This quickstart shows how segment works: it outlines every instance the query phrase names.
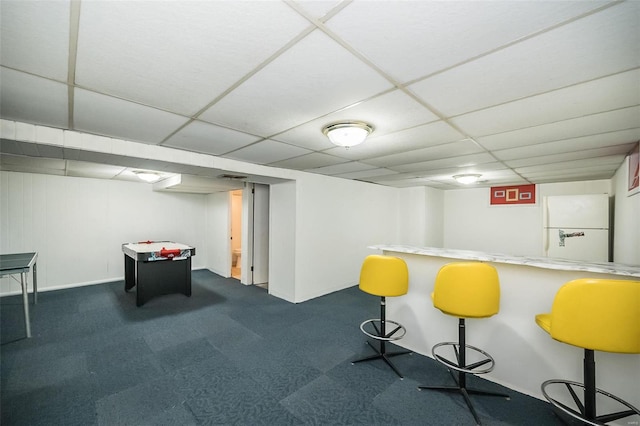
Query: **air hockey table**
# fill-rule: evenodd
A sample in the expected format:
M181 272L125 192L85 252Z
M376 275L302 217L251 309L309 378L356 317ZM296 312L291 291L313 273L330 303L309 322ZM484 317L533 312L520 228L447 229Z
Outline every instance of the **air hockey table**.
M168 294L181 293L187 296L191 297L191 257L195 255L195 248L187 245L168 241L146 241L142 242L121 244L124 255L125 281L125 293L136 287L136 305L141 306L154 297Z

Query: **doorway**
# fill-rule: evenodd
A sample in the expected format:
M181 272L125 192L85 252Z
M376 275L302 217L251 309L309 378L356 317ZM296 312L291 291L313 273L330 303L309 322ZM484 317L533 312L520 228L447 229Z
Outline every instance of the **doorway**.
M242 210L243 190L236 190L231 192L231 223L230 238L231 242L230 246L231 250L231 276L236 279L241 280L242 270Z
M268 289L269 265L269 198L270 190L269 185L253 183L249 183L241 190L230 191L230 242L229 246L231 276L246 285L254 285Z
M247 220L246 233L247 246L251 251L247 250L247 255L250 258L248 283L264 288L268 290L269 272L269 201L270 189L269 185L253 183L247 188L247 192L250 192L249 197Z

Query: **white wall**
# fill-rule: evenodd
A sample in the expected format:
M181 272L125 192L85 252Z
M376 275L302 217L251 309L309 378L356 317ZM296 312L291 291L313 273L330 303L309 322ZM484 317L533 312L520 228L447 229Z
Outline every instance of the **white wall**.
M38 289L53 289L122 279L124 275L122 243L149 240L170 240L196 246L196 254L192 264L194 268L205 267L206 254L201 252L204 241L202 230L205 224L205 196L197 195L153 192L150 184L35 174L0 172L0 252L7 253L38 251ZM19 284L5 276L0 285L0 293L19 293Z
M369 245L391 242L401 243L409 236L415 235L411 226L405 226L401 236L398 224L402 221L419 225L431 208L426 206L425 188L404 190L308 173L261 166L200 154L183 152L164 147L147 145L1 120L3 138L97 153L104 153L215 168L290 180L283 184L273 184L270 224L270 245L271 249L269 286L271 293L295 303L357 284L362 259L370 253ZM223 276L228 276L230 255L228 247L229 203L227 194L197 195L153 192L147 184L53 176L9 173L42 183L34 186L34 196L22 200L23 187L12 182L2 187L3 207L3 253L27 250L21 246L23 234L32 230L43 239L65 246L79 246L82 273L69 269L68 264L60 267L52 274L50 270L60 265L54 248L28 248L41 252L39 283L41 289L121 279L123 275L121 242L151 239L169 239L196 245L195 267L205 267ZM73 215L70 222L67 206L87 204L88 200L93 207L83 206L82 214ZM45 182L54 182L60 187L47 191ZM35 203L50 203L45 209L31 207ZM71 222L82 223L91 225L72 227ZM40 214L37 220L30 218L29 214ZM423 225L420 234L429 233ZM86 244L87 239L101 244ZM422 236L417 242L426 241Z
M229 277L231 269L230 267L231 255L229 250L230 214L230 199L231 195L227 192L220 192L206 195L205 222L203 237L206 250L205 267L223 277Z
M490 188L476 188L444 191L444 248L450 248L505 253L516 255L531 256L540 256L542 251L542 232L535 232L542 226L540 209L538 205L528 206L523 205L513 206L490 206Z
M0 120L0 134L4 139L49 146L53 149L66 149L86 152L88 156L105 154L219 169L278 180L285 179L292 183L272 184L276 191L272 198L271 225L270 292L291 301L301 301L356 284L362 259L371 252L366 246L389 241L398 242L399 213L403 210L398 198L398 189L248 163L164 147L102 137L6 120ZM92 229L63 230L53 222L65 221L63 210L52 208L46 211L47 219L28 223L28 226L37 226L42 238L58 237L64 243L79 241L93 232L99 240L117 240L117 251L121 242L142 239L161 238L149 230L163 230L163 238L178 240L197 246L194 265L202 265L226 277L229 263L228 236L229 217L228 202L216 196L144 193L154 200L158 197L169 202L148 202L146 196L127 190L110 192L109 204L139 207L136 214L144 219L119 217L123 227L142 234L122 237L101 208L87 211L87 219L96 222ZM111 262L108 275L92 267L81 278L60 272L56 279L59 285L70 286L121 278L123 274L118 254ZM3 203L7 210L18 210L19 214L3 214L4 227L22 227L22 213L30 210L29 206L3 190L3 196L12 197ZM98 181L85 189L87 200L105 193L100 185L130 188L127 183ZM200 208L178 208L178 200L199 200ZM5 244L3 252L18 251L18 244ZM403 219L412 220L413 208L403 212ZM34 175L33 179L53 180L53 177ZM179 212L176 218L166 217L168 211ZM83 256L96 258L93 251L85 251ZM70 201L81 203L80 198L70 195ZM39 279L51 286L49 277ZM42 199L45 190L35 198ZM192 233L195 237L193 242L188 238ZM42 255L52 255L48 249ZM72 178L56 177L65 181Z
M538 207L498 207L489 205L489 188L445 191L428 188L393 188L295 171L257 165L161 147L0 120L3 138L45 144L65 148L208 167L289 180L271 186L270 249L270 292L289 301L298 302L357 284L362 259L372 252L367 246L378 244L415 244L534 255L541 254L541 215ZM151 239L170 239L194 245L197 251L193 267L206 267L223 276L229 276L230 254L228 247L229 203L227 194L199 195L152 192L148 184L3 172L0 187L0 251L5 252L36 250L41 252L40 287L71 286L123 278L121 242ZM616 261L638 264L638 239L639 195L628 199L617 195L616 200ZM538 196L576 193L613 192L610 181L599 181L538 185ZM3 279L0 292L6 292L7 279ZM66 247L76 247L75 255L70 255ZM77 262L78 252L83 253L81 262Z
M401 242L408 245L421 246L427 245L427 223L426 219L427 215L427 211L426 192L423 187L417 187L413 188L403 188L398 191L397 214L400 219L398 222L398 228L397 243ZM404 213L411 213L406 215Z
M640 192L634 193L636 194L628 197L628 162L629 158L628 156L623 165L617 172L613 181L613 186L615 195L614 224L614 245L613 249L615 262L633 265L640 265Z
M444 247L444 199L445 191L426 187L424 188L426 196L425 201L426 208L425 215L425 246L438 247Z
M296 300L296 199L296 181L271 185L270 189L269 262L269 293L277 297L290 301Z
M417 246L431 246L442 247L444 237L443 230L444 218L443 214L444 204L444 191L427 187L412 187L399 189L397 206L398 212L398 229L397 242L384 242L389 245L394 243Z
M296 271L295 284L296 288L295 301L299 302L357 284L361 265L364 258L374 252L368 246L387 241L398 241L398 224L400 219L398 215L399 190L397 189L350 180L338 179L320 175L306 174L297 180L296 191L296 246L295 253ZM409 210L404 212L403 219L411 221L413 212Z
M537 185L537 204L530 205L490 206L490 188L465 189L445 191L444 216L444 247L502 253L527 256L542 256L542 220L541 201L544 196L582 194L613 193L611 182L606 180L545 184ZM614 235L614 239L627 240L630 236L623 233ZM622 210L632 209L632 206L620 206ZM640 215L636 204L635 214Z

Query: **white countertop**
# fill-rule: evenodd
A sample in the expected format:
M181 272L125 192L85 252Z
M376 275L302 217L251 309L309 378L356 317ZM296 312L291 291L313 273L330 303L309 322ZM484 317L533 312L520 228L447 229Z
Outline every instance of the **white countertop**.
M497 253L487 253L478 251L450 249L431 247L418 247L402 245L375 245L368 248L393 252L458 259L501 263L530 266L539 268L569 271L580 271L611 274L625 276L640 277L640 267L628 265L607 262L603 263L598 263L541 257L516 256Z

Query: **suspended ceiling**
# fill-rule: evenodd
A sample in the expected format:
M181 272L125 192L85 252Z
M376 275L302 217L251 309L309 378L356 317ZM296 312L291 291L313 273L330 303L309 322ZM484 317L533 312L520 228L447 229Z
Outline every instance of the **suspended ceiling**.
M140 2L126 1L0 1L0 118L209 154L250 163L323 174L398 187L422 185L445 189L458 187L451 176L463 173L481 173L481 185L561 182L611 178L640 136L640 2L494 1L284 1ZM86 159L39 157L2 148L2 170L46 172L46 163L70 175L111 178L129 171L89 155ZM321 131L325 125L342 120L363 120L375 128L364 144L347 149L331 145Z

